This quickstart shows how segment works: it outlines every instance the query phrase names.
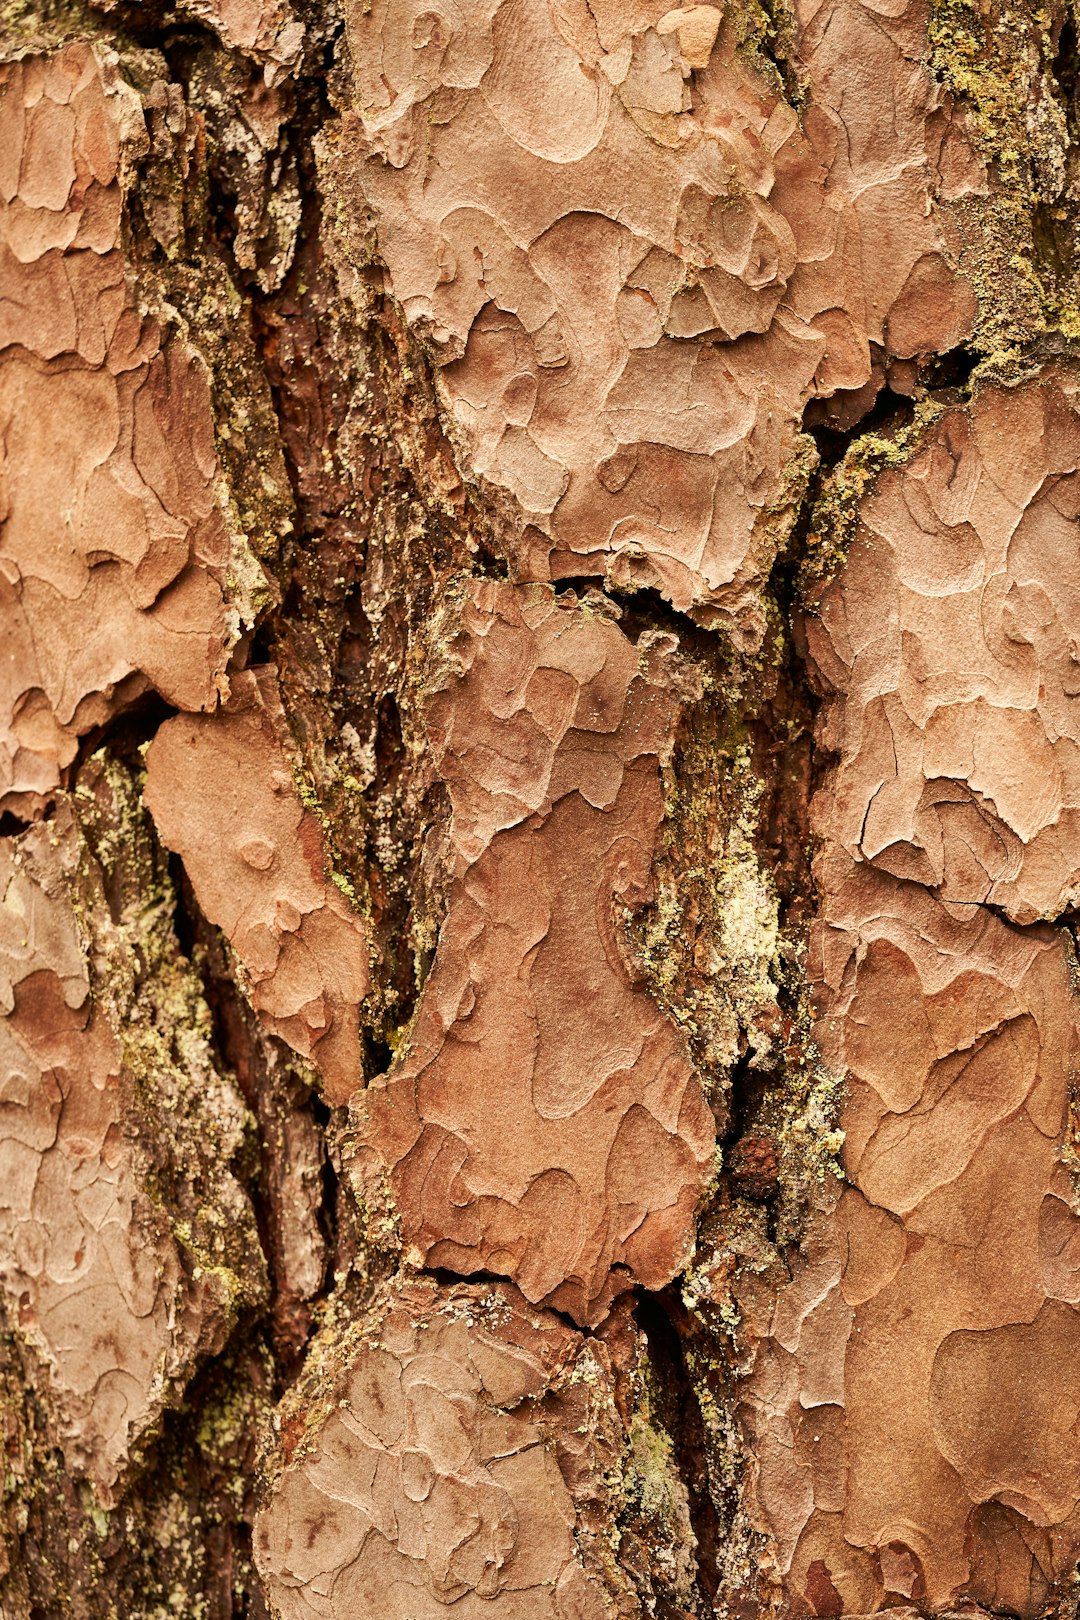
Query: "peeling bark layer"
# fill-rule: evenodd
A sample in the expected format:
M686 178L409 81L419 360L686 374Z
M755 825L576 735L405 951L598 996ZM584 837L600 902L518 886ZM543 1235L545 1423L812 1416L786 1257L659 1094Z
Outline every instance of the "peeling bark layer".
M285 742L286 731L272 669L250 671L234 681L228 706L213 716L172 719L160 727L147 754L146 802L165 844L182 857L202 913L222 931L235 951L253 1007L263 1024L300 1054L313 1059L331 1102L347 1101L362 1081L357 1013L369 986L369 942L361 919L333 881L323 835L316 816L301 801Z
M1080 871L1077 274L1077 16L1012 0L623 0L11 0L0 29L0 1428L0 1614L13 1620L534 1617L567 1620L994 1614L1037 1620L1075 1616L1080 1535L1080 1263L1073 1086L1080 1046L1072 937Z

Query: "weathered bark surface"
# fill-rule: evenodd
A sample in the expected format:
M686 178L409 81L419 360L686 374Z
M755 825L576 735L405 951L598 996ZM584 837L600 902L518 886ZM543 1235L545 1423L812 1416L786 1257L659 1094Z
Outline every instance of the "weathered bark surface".
M327 845L316 815L303 805L293 773L273 670L263 668L232 677L228 701L212 716L172 719L159 726L147 753L144 799L164 844L180 856L202 913L231 942L250 1004L266 1028L316 1065L325 1094L335 1104L349 1100L362 1066L357 1011L369 989L369 946L363 921L328 875Z
M3 420L7 463L4 527L4 616L7 632L3 804L18 814L38 806L76 756L78 739L150 688L181 709L212 708L222 688L239 615L226 604L230 536L217 486L219 471L205 368L181 337L166 335L158 318L143 314L124 274L121 171L144 138L142 108L133 90L86 44L78 43L56 55L16 60L6 68L4 108L5 196Z
M947 410L903 466L884 473L865 501L843 572L824 589L806 631L813 668L827 690L818 733L837 756L813 805L821 912L810 942L823 1060L847 1077L843 1191L812 1224L791 1284L781 1291L748 1393L759 1466L758 1495L774 1532L781 1567L815 1604L869 1612L894 1593L940 1608L962 1590L988 1606L1025 1614L1042 1603L1044 1579L1073 1557L1080 1531L1075 1371L1080 1351L1080 1224L1061 1150L1080 1045L1069 936L1036 920L1061 915L1074 902L1079 854L1070 802L1076 767L1077 448L1080 425L1069 371L1054 365L1010 388L979 385L970 405Z
M374 222L393 292L414 329L429 339L451 436L469 470L514 501L504 535L513 578L604 575L614 587L651 587L702 622L733 628L751 646L763 628L756 590L789 529L808 470L798 431L806 402L871 382L870 340L892 357L949 348L969 336L977 301L949 260L949 200L977 188L984 169L919 56L915 7L816 6L800 47L806 109L801 124L777 81L739 51L741 30L712 6L665 11L652 5L467 5L453 11L385 1L346 14L356 116L343 118L343 140ZM844 84L844 62L853 52L881 100L867 101Z
M627 1286L663 1287L689 1258L693 1214L713 1166L714 1126L680 1034L643 986L632 982L619 938L620 911L650 899L651 860L662 816L658 756L671 743L675 706L674 637L649 631L632 643L596 601L558 603L549 590L483 582L450 607L448 656L461 662L442 683L432 671L427 711L431 758L449 789L452 819L447 914L404 1057L358 1096L356 1181L362 1197L371 1174L387 1176L404 1240L420 1263L468 1275L482 1270L511 1276L529 1298L595 1327Z
M1080 1219L1073 1101L1080 1042L1072 925L1080 891L1080 421L1076 17L1058 0L1037 12L1008 0L621 0L13 0L0 35L0 603L0 1404L4 1441L0 1616L585 1620L774 1615L1075 1615L1080 1545Z
M633 1376L639 1338L617 1312L600 1338L586 1338L554 1314L529 1310L508 1284L440 1286L419 1280L401 1285L373 1306L345 1366L322 1366L314 1389L303 1380L285 1401L285 1471L256 1530L260 1562L284 1616L306 1617L327 1612L378 1613L401 1620L439 1604L479 1617L496 1597L508 1612L544 1616L607 1613L613 1596L635 1611L631 1585L606 1536L625 1472L618 1395ZM688 1592L692 1533L679 1480L663 1452L648 1461L651 1487L678 1516L684 1540L672 1556L673 1576ZM306 1435L313 1398L331 1406L313 1440Z

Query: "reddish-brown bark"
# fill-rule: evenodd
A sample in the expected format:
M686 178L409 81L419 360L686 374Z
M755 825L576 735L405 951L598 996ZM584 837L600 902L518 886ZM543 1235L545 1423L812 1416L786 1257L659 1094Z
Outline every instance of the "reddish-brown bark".
M1073 1613L1080 1537L1080 1255L1072 1116L1078 1037L1072 932L1080 866L1078 495L1075 19L998 0L742 0L672 7L663 0L61 1L13 7L0 51L0 612L0 1384L6 1449L0 1615L552 1618Z

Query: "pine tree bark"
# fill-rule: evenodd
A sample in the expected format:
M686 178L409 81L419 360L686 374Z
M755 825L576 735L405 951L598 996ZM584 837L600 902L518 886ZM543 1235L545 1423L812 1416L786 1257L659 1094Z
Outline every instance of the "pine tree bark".
M0 1417L0 1615L3 1619L704 1620L709 1616L1076 1615L1080 1550L1080 1200L1073 1084L1080 1056L1074 926L1080 888L1080 213L1076 11L1064 0L715 0L8 0L0 27Z

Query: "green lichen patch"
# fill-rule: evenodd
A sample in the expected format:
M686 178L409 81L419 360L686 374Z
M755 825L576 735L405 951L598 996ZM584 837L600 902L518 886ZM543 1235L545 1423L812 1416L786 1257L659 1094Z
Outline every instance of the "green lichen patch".
M647 1549L651 1586L690 1611L695 1603L696 1541L690 1519L687 1487L682 1477L672 1438L662 1424L650 1414L648 1394L631 1419L621 1472L623 1537L632 1532L641 1548Z
M701 1458L716 1521L714 1530L716 1596L711 1612L720 1615L773 1612L780 1590L772 1579L769 1541L753 1525L748 1502L748 1456L737 1411L740 1379L752 1369L756 1348L777 1292L790 1275L782 1251L771 1232L772 1221L766 1208L735 1197L721 1184L701 1223L695 1261L680 1280L679 1307L674 1307L691 1399L700 1419Z
M318 412L328 429L322 446L301 446L295 434L286 441L289 455L309 455L309 461L290 464L299 499L296 534L284 546L283 602L266 628L298 757L297 779L305 802L323 822L337 881L366 917L373 945L372 990L361 1011L371 1074L381 1073L406 1036L418 993L431 963L442 910L437 831L444 805L432 767L423 710L439 655L440 610L476 548L451 458L439 431L431 378L385 301L367 300L360 312L338 287L323 241L304 246L273 320L277 337L273 373L285 415Z
M710 672L702 698L691 706L671 755L663 767L665 818L660 855L655 867L655 897L649 905L624 918L634 956L661 1005L683 1029L713 1107L723 1113L731 1066L748 1051L761 1058L769 1051L776 1018L779 927L777 894L755 846L764 784L756 772L747 721Z
M917 402L910 422L897 424L891 431L869 431L854 437L841 460L820 479L810 506L804 558L799 573L799 592L804 601L812 599L818 589L839 571L857 529L861 505L883 473L906 464L944 413L946 405L928 396Z
M177 1616L214 1620L228 1601L236 1612L246 1612L262 1593L250 1552L250 1526L254 1508L254 1460L258 1439L271 1425L275 1369L258 1335L240 1338L191 1387L180 1410L169 1414L136 1489L110 1514L101 1544L102 1572L87 1615L112 1620L176 1620ZM222 1564L220 1550L226 1544L233 1550L228 1566Z
M839 1126L847 1076L831 1074L821 1063L811 1042L807 1042L805 1060L790 1073L777 1135L779 1151L779 1195L774 1212L775 1239L781 1244L797 1240L801 1232L807 1208L826 1184L844 1179L840 1157L846 1135Z
M985 191L951 203L959 263L980 301L973 345L984 354L1004 356L1054 330L1073 337L1080 328L1078 297L1077 222L1069 201L1077 172L1068 92L1059 81L1057 60L1064 10L1060 4L1028 4L1023 0L933 0L927 31L927 63L965 112L967 133L988 167Z
M278 563L283 539L293 531L295 511L274 403L254 338L253 300L242 268L226 250L214 226L214 212L224 204L232 174L238 169L258 192L264 212L274 204L271 173L280 180L284 155L273 146L263 151L251 132L262 79L255 66L216 48L207 40L198 45L186 67L186 94L162 52L124 43L119 68L139 107L140 142L125 183L125 235L143 312L175 330L207 367L216 445L223 473L217 494L230 547L228 575L238 632L248 631L277 595L269 577ZM244 219L258 207L246 194L237 214ZM241 154L231 147L247 134Z
M1051 4L1020 4L1010 0L933 0L927 31L928 59L932 69L969 110L969 128L980 149L995 163L1003 186L1023 188L1042 201L1057 197L1064 180L1062 149L1066 137L1064 113L1049 84L1043 81L1053 61L1060 16Z
M606 1368L595 1378L596 1424L606 1438L608 1453L607 1481L612 1547L619 1567L629 1576L646 1613L661 1615L673 1612L704 1617L710 1610L707 1587L700 1582L703 1550L693 1523L691 1485L687 1478L688 1453L679 1449L685 1436L687 1412L681 1410L672 1376L674 1369L660 1365L663 1354L639 1328L628 1341L615 1367L615 1380ZM576 1365L585 1367L597 1352L587 1343Z
M393 1284L388 1275L375 1282L359 1268L346 1271L315 1309L315 1329L307 1344L301 1369L260 1431L255 1470L256 1494L260 1504L275 1495L286 1467L296 1467L316 1449L320 1435L331 1413L345 1402L347 1386L358 1353L363 1345L378 1344L378 1330L391 1304Z
M181 950L174 925L175 899L167 864L141 805L137 771L103 751L86 763L71 801L85 842L77 889L77 913L93 972L93 992L120 1038L125 1074L132 1089L130 1131L143 1182L187 1257L193 1281L212 1289L221 1312L220 1344L243 1310L256 1310L265 1300L265 1267L251 1207L232 1169L253 1126L230 1077L221 1071L215 1052L211 1017L197 971Z
M798 29L792 0L728 0L725 10L726 27L738 52L768 81L772 81L795 106L800 104L804 88L798 68L794 43Z

